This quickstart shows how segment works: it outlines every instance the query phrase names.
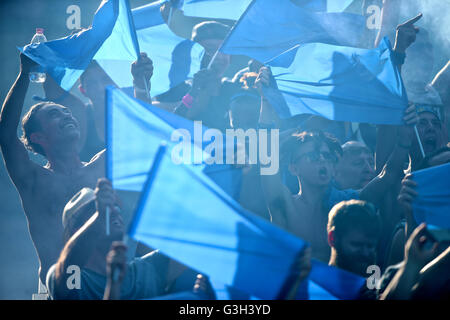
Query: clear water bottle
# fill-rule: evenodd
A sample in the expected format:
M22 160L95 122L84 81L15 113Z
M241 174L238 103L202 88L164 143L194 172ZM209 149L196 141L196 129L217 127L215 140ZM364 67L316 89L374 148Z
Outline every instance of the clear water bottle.
M37 83L41 83L45 82L46 78L46 74L42 72L40 72L40 66L36 66L34 71L33 69L29 74L29 78L31 82ZM42 28L36 28L36 32L31 41L30 46L33 48L37 47L39 43L44 42L48 41L47 40L44 34L44 29Z

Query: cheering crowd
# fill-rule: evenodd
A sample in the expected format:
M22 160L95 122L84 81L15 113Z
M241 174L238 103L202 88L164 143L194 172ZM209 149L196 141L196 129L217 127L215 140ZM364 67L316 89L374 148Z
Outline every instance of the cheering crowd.
M287 119L281 119L265 95L272 80L271 68L251 58L233 78L224 76L234 57L218 50L230 30L229 26L216 21L196 23L190 38L205 49L201 69L192 78L155 97L148 94L152 84L153 62L145 52L130 66L135 98L191 121L202 121L203 125L224 132L228 128L280 130L280 170L274 175L261 175L258 164L247 164L242 169L242 179L234 199L245 209L309 243L309 247L298 257L286 290L279 295L279 299L294 299L311 270L311 258L365 278L369 276L369 267L376 266L381 270L380 284L372 288L362 287L358 299L448 299L450 295L450 238L440 238L414 216L413 204L418 195L414 171L441 166L450 162L450 145L448 139L450 100L450 63L446 64L429 82L426 78L405 82L406 90L414 91L403 116L404 126L376 125L331 120L312 114L304 114ZM48 74L44 84L45 100L30 107L23 104L29 85L28 74L37 63L20 53L20 72L4 101L0 116L0 144L7 171L19 194L28 223L30 235L39 258L39 292L51 299L217 299L216 294L207 276L182 264L154 248L138 243L136 249L123 242L126 228L122 198L105 177L105 87L116 84L94 59L80 77L80 92L90 101L86 106L79 98L64 90ZM422 31L415 24L422 18L420 14L390 30L382 27L376 41L385 35L393 35L393 59L400 71L409 58L411 46ZM30 160L28 152L41 154L49 161L43 167ZM428 56L429 46L417 46L411 56ZM73 265L81 268L80 280L73 280ZM23 133L20 138L17 133L20 120ZM167 5L161 10L167 14Z

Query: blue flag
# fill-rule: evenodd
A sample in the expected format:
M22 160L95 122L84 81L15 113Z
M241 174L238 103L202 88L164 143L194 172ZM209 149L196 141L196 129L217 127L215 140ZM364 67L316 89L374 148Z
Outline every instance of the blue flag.
M431 227L436 227L442 229L450 229L450 163L446 164L413 172L413 179L417 184L416 192L419 194L414 200L413 205L413 213L418 224L424 222Z
M92 26L71 36L52 41L41 43L37 46L28 45L23 48L19 48L22 52L41 66L42 70L46 72L65 90L70 90L80 76L88 66L93 59L106 62L111 61L119 62L127 64L129 71L131 63L137 59L139 51L139 47L134 32L134 27L131 21L129 5L127 0L108 0L102 2L95 14Z
M291 271L292 266L298 255L305 247L305 242L278 228L266 221L244 210L221 190L213 185L205 175L200 174L190 166L174 164L161 147L150 171L136 212L129 230L129 236L161 251L172 258L206 275L211 279L243 291L262 299L273 299L277 297Z
M364 29L365 23L363 16L349 13L332 13L326 12L326 4L322 7L323 1L301 1L281 0L277 1L269 0L254 0L233 28L220 49L223 53L245 55L264 63L297 45L316 42L347 46L356 46Z
M141 191L145 182L147 175L157 150L161 141L167 141L171 152L179 161L190 162L196 170L201 171L208 176L221 188L236 199L240 191L242 170L231 165L212 163L207 164L212 154L204 151L209 142L203 140L203 134L208 128L195 123L156 107L134 99L115 87L108 87L106 103L106 124L107 160L106 164L107 176L111 181L115 189L133 191ZM178 151L183 146L187 146L187 158L183 150ZM226 148L223 153L224 159L226 156Z
M408 104L407 98L399 70L392 60L391 56L392 52L389 41L385 37L377 49L361 49L329 45L320 43L298 46L279 56L270 62L274 80L271 86L265 88L265 95L280 117L285 118L304 113L318 115L331 120L380 124L401 125L404 111Z
M200 69L200 65L204 50L200 45L175 35L169 28L161 16L160 8L164 1L159 1L132 10L132 15L137 36L141 52L145 52L153 62L153 74L151 80L150 96L156 96L167 91L193 76ZM131 62L125 61L98 61L102 67L120 88L129 88L133 86L130 70Z
M250 4L251 0L184 0L181 8L186 16L199 17L219 19L223 19L238 20L241 15L245 10L249 4Z
M367 280L354 274L338 268L328 265L317 260L313 259L312 262L312 268L308 278L308 300L353 300L359 297L361 290Z

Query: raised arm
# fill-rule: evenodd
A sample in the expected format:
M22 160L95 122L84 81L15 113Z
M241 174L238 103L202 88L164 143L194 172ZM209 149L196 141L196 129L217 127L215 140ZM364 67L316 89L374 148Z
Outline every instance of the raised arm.
M28 75L31 68L36 64L30 59L21 53L20 58L21 63L20 68L20 72L16 80L5 99L0 115L0 144L7 170L13 182L19 190L31 187L34 180L34 176L39 167L29 159L28 153L24 145L19 139L17 135L17 131L23 106L29 83Z
M373 179L366 187L362 189L360 195L361 199L371 202L379 206L387 191L391 191L393 185L401 180L404 174L403 173L404 165L408 158L408 154L412 144L412 140L414 137L413 127L418 121L418 117L415 111L415 106L412 105L406 109L404 119L405 125L399 127L395 127L396 139L391 139L395 142L393 150L388 160L381 171L378 176Z
M194 75L192 87L188 94L183 98L183 102L175 109L175 113L188 119L193 120L198 120L205 108L207 108L213 92L217 92L220 88L221 81L216 72L212 69L202 69Z
M152 60L148 57L146 53L140 53L140 58L131 65L131 71L133 78L134 94L136 98L145 102L152 105L152 101L150 93L151 84L150 83L150 79L153 74L153 64Z
M287 228L287 217L289 212L294 212L295 208L291 192L283 183L281 177L279 170L275 175L261 175L261 183L264 194L271 218L271 222L283 228ZM269 85L270 71L267 67L261 68L255 83L256 86L261 95L261 105L259 122L260 128L268 127L272 127L276 121L273 116L273 111L272 107L264 97L262 87ZM290 130L280 134L280 146L283 140L288 139L295 130Z
M81 268L85 266L101 236L105 231L106 208L108 207L114 210L117 200L110 182L105 179L99 179L95 190L96 198L96 211L88 221L77 231L73 235L65 245L56 264L55 277L55 290L58 297L66 297L71 294L66 285L67 278L71 275L66 272L69 265L75 265Z
M436 256L438 246L436 242L428 249L425 244L429 239L426 236L426 228L425 224L421 224L412 233L405 246L405 259L404 264L397 272L382 295L380 300L405 300L410 299L413 292L414 287L420 278L420 270Z

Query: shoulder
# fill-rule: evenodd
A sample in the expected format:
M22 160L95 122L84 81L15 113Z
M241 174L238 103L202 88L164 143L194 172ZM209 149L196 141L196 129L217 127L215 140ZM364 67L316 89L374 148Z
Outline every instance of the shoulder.
M330 185L327 195L324 200L326 201L328 206L331 208L336 204L342 201L350 200L352 199L359 200L360 198L360 192L356 190L350 189L340 190L335 187L336 186Z

